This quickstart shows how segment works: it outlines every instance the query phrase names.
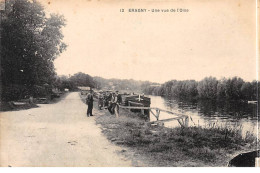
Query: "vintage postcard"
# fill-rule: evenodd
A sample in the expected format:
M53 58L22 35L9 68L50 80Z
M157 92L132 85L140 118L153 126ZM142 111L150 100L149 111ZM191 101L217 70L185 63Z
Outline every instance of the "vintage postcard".
M0 167L7 167L259 167L259 81L259 0L253 0L0 0L0 51L1 55L0 98Z

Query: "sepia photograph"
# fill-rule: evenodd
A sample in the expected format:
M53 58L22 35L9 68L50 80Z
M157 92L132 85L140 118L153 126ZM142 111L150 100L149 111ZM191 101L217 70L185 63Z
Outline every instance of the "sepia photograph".
M0 167L165 167L260 167L259 83L259 0L0 0Z

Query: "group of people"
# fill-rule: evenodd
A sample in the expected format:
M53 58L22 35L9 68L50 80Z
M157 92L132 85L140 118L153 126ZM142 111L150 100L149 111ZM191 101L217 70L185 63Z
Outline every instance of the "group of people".
M98 106L100 110L103 108L108 109L108 110L112 115L115 114L117 118L119 115L119 105L122 104L122 97L119 93L118 91L114 92L111 92L107 91L105 92L99 92L98 97ZM86 102L88 106L87 115L88 116L93 116L92 111L93 107L94 95L93 95L94 93L92 89L88 95L87 94Z

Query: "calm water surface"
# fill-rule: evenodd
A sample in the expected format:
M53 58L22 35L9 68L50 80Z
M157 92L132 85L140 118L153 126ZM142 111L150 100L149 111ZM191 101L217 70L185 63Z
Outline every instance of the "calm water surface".
M257 132L259 135L259 128L257 125L259 121L257 119L256 112L257 108L256 104L252 104L237 102L231 102L223 101L225 102L203 101L187 101L179 100L172 98L166 98L158 96L149 96L151 99L151 107L156 107L167 110L179 113L182 113L190 117L189 126L197 126L208 127L214 123L218 126L227 126L231 128L237 128L242 129L242 135L245 135L248 131L256 136ZM176 127L181 125L176 121L169 122L165 122L165 127ZM159 120L170 118L174 116L172 115L161 112ZM152 114L150 117L151 121L156 120L156 119Z

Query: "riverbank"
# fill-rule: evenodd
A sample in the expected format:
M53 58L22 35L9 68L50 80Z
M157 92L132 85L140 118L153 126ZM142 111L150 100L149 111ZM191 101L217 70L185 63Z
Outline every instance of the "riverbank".
M142 160L146 162L150 166L155 166L188 167L193 166L200 167L215 166L220 167L227 166L228 162L237 154L241 152L255 150L256 146L256 140L253 136L249 135L245 138L240 135L239 130L233 130L228 128L212 126L213 127L207 129L200 127L178 128L174 128L172 129L160 126L152 126L137 116L137 114L129 111L120 109L120 117L116 118L114 115L110 115L107 110L103 110L104 115L96 118L96 122L101 125L102 131L107 137L113 143L127 147L137 155L142 156Z

